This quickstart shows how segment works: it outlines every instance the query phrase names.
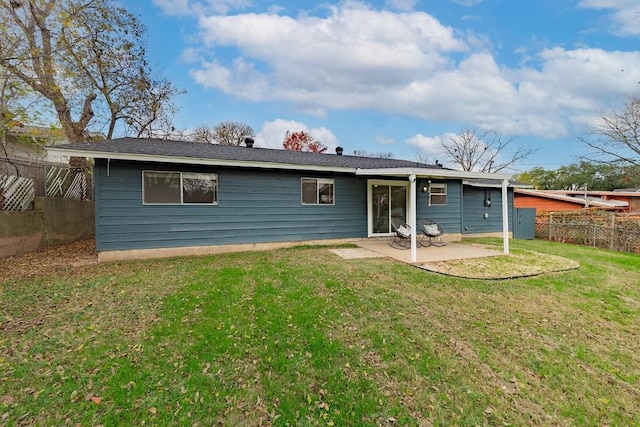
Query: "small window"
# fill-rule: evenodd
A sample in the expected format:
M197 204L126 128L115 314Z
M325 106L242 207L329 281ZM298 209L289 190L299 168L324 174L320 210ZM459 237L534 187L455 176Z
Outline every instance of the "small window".
M212 204L217 202L217 176L214 174L192 173L182 173L182 178L183 182L182 186L183 204L198 203Z
M434 184L430 184L429 191L429 205L447 205L447 184L442 184L436 183Z
M181 203L180 176L180 172L157 172L143 171L143 202L149 204L177 204Z
M143 204L217 204L217 174L177 172L143 171Z
M303 205L334 205L334 179L302 178L301 181L301 201Z

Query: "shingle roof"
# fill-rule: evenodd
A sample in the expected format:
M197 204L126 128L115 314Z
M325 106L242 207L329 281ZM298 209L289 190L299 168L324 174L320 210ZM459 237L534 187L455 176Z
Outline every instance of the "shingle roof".
M87 157L102 158L108 158L110 154L141 155L165 159L178 158L268 163L294 165L361 169L418 167L423 168L436 168L436 166L406 160L388 159L330 154L324 154L262 148L250 148L242 146L228 146L213 144L157 139L120 138L106 141L76 143L47 147L57 151L84 152Z

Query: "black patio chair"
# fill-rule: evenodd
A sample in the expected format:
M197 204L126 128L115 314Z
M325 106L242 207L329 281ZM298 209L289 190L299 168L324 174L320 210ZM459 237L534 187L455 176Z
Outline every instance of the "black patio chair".
M411 227L407 223L403 221L398 218L391 218L391 225L394 236L393 240L388 244L394 248L403 249L409 249L411 246Z
M444 231L442 227L434 221L429 219L419 219L419 227L422 234L421 244L424 246L445 246L446 244L442 238ZM426 238L427 242L423 243Z

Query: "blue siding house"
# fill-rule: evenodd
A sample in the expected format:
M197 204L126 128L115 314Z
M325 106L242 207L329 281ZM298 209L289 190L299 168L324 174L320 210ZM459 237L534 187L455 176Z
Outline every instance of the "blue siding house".
M331 243L391 235L391 218L398 217L410 223L421 217L431 218L442 225L451 240L472 233L500 233L509 227L501 207L502 193L495 183L506 182L507 176L456 171L436 166L404 160L371 158L336 154L324 154L153 139L122 138L108 141L79 143L48 147L48 151L61 155L88 157L95 159L95 217L96 247L100 260L108 260L211 253L287 246L307 242ZM508 189L508 213L512 213L513 191Z

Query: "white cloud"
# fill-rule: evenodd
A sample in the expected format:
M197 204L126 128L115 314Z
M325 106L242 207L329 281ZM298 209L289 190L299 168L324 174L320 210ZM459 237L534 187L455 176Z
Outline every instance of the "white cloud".
M200 61L190 74L200 85L220 91L231 96L256 102L273 101L293 104L299 111L324 118L330 110L373 110L432 121L457 122L482 129L497 129L511 134L553 138L570 135L578 120L601 107L603 101L625 96L637 89L640 72L640 52L620 52L597 49L545 49L538 52L526 51L526 65L511 67L498 63L490 51L490 41L482 35L470 33L463 35L423 12L396 13L374 9L359 2L348 2L328 8L324 16L303 15L292 17L273 14L240 14L232 16L208 16L200 19L203 47L210 50L209 59ZM583 7L622 5L621 1L583 0ZM234 52L232 60L217 54L218 48L225 53ZM275 143L281 145L284 130ZM329 142L313 134L325 144Z
M210 16L200 20L203 40L210 49L236 47L239 56L244 57L245 64L259 71L267 85L261 85L261 91L252 91L249 96L243 89L248 80L243 78L243 71L236 68L238 62L224 65L233 77L233 88L215 79L220 70L205 67L194 74L198 83L235 95L255 100L280 99L294 102L304 109L317 107L341 109L367 107L377 97L380 90L401 88L417 75L432 72L450 63L444 53L465 51L467 47L464 42L456 37L452 29L441 25L431 16L423 12L397 13L373 10L359 3L347 3L342 8L332 7L328 16L323 18L304 15L296 19L286 16L249 14L230 16Z
M309 133L315 140L319 141L328 147L327 152L333 152L337 146L337 139L333 133L328 129L324 127L315 128L311 128L304 123L295 121L279 119L263 123L262 129L256 134L256 147L272 148L277 149L282 149L285 136L287 131L294 132L298 132L303 131Z
M417 153L422 159L435 164L436 160L444 159L448 157L444 152L441 146L441 142L454 134L448 133L443 135L434 137L428 137L421 134L418 134L406 140L407 145L414 147L416 149Z
M627 36L640 35L640 3L636 0L581 0L579 6L583 8L609 10L610 30L615 34L622 36Z

